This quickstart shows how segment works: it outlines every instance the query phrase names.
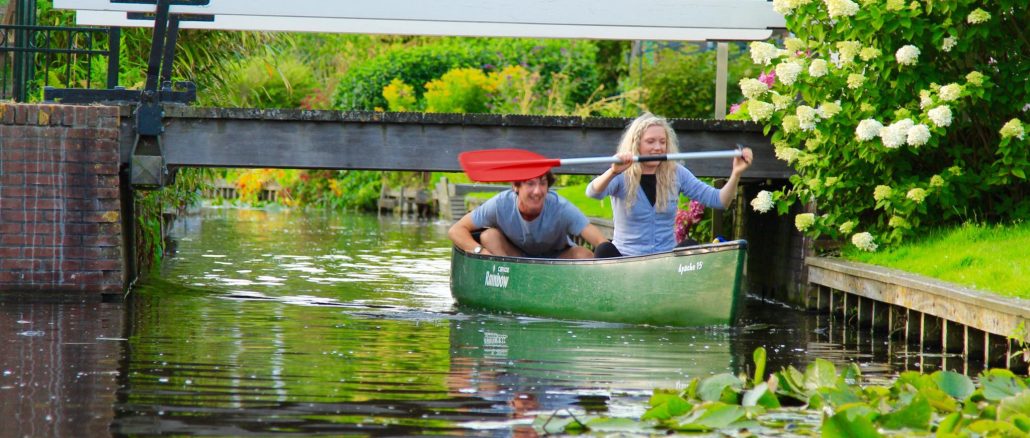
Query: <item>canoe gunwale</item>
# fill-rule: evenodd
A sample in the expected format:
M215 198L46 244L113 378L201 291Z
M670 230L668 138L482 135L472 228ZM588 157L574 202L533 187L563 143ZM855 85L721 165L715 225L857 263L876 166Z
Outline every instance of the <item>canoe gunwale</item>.
M678 257L696 255L726 251L747 250L747 240L734 240L734 241L706 244L674 249L669 251L643 255L593 259L570 259L548 258L515 257L477 254L467 252L456 246L452 247L455 253L467 258L489 260L511 263L557 265L588 265L632 262L672 257Z

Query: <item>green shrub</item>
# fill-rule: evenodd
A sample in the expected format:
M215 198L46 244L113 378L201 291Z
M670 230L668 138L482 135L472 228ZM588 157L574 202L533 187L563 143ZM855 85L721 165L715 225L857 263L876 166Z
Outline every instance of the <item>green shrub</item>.
M306 65L293 53L286 54L269 54L265 56L249 58L237 64L227 72L226 79L208 92L222 105L247 108L299 108L304 99L309 96L318 85L312 69Z
M502 66L521 65L529 70L540 72L543 81L548 87L553 73L562 72L577 80L571 95L574 101L586 100L598 86L598 71L594 62L597 49L590 41L468 38L443 38L427 45L394 49L363 63L352 65L339 80L333 100L334 108L345 110L371 110L387 108L387 103L381 92L395 78L413 86L417 97L421 99L425 91L424 85L455 68L472 68L490 72Z
M1030 168L1030 138L1025 135L1026 106L1030 99L1030 46L1027 42L1028 17L1024 0L926 2L884 1L777 1L772 6L786 15L788 28L796 37L784 41L786 51L765 43L751 43L753 60L776 69L776 83L770 90L756 80L741 80L741 90L750 98L745 116L764 124L780 158L793 165L798 173L790 178L793 186L770 196L781 215L792 203L815 201L818 212L799 215L794 223L809 235L846 239L867 250L898 243L922 229L972 220L1004 221L1030 217L1030 184L1026 181Z
M486 113L488 96L496 87L481 70L473 68L458 68L447 72L438 79L431 80L425 85L426 91L424 95L425 101L425 108L427 112L447 113Z
M388 103L388 107L390 111L417 111L417 104L414 89L411 85L405 83L399 79L393 79L389 85L384 88L383 95Z

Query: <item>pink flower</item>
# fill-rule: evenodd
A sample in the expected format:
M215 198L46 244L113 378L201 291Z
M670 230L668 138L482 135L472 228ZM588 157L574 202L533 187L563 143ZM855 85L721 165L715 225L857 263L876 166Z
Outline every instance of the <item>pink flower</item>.
M741 103L736 103L732 105L731 105L729 113L732 114L736 113L741 107Z
M758 79L761 82L766 84L768 88L773 88L776 80L776 75L775 70L770 69L768 73L765 72L761 73Z
M678 209L675 218L675 237L678 243L682 241L689 236L690 228L701 221L704 215L704 206L695 200L692 200L687 210Z

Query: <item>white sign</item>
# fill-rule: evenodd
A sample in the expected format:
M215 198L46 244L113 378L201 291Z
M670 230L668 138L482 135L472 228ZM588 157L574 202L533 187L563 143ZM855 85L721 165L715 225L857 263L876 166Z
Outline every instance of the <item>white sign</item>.
M310 0L210 0L210 4L202 6L174 5L169 8L172 13L215 15L212 22L185 21L180 23L181 28L242 30L427 35L486 36L647 40L761 40L771 36L772 30L785 27L784 18L772 10L772 3L764 0L640 0L630 3L612 0L386 0L377 2ZM112 3L108 0L54 0L55 8L78 10L77 23L84 25L139 27L152 26L152 22L126 19L126 12L155 12L155 4Z

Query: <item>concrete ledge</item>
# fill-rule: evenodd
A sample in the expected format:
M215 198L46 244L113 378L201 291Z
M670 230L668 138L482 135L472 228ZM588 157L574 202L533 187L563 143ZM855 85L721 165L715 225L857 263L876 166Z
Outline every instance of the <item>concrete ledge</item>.
M812 284L819 285L931 315L997 335L1011 336L1021 323L1030 327L1030 301L1016 298L1004 297L902 271L872 265L819 257L809 257L804 260L808 270L808 281Z

